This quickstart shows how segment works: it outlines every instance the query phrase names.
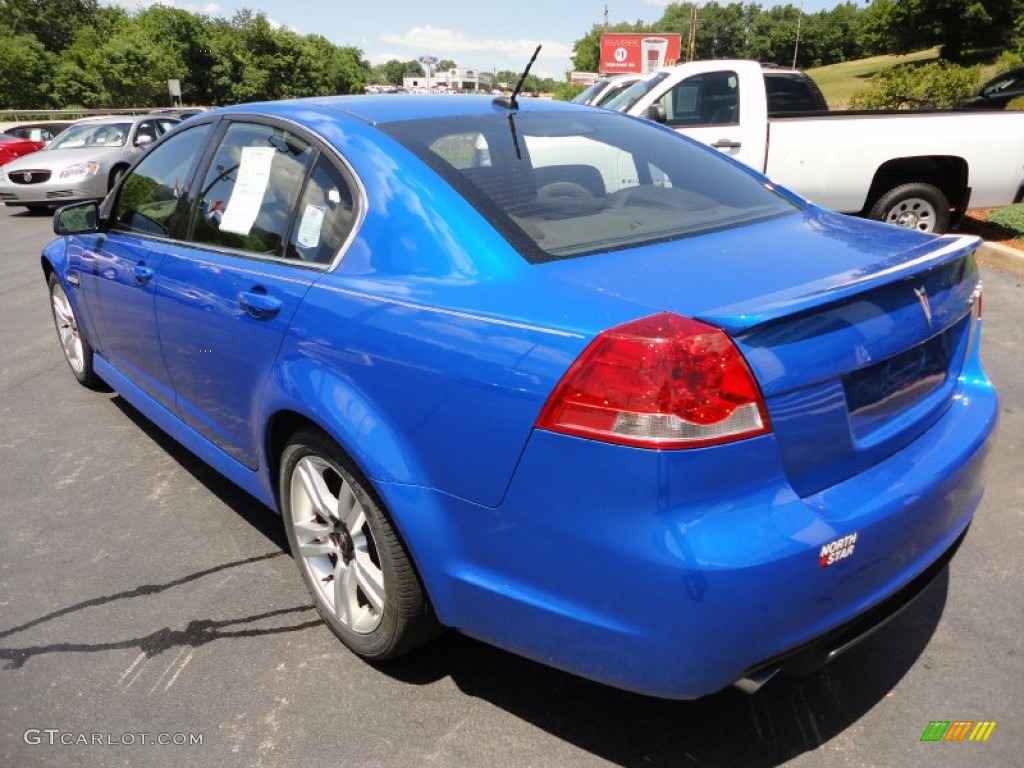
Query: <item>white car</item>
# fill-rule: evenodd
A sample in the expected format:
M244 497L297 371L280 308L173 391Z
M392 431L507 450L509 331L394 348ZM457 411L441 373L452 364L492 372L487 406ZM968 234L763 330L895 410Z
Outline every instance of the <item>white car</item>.
M643 79L643 75L637 74L625 74L605 77L594 83L572 100L575 103L593 106L604 106L639 80Z
M44 211L53 207L80 200L101 200L144 149L180 121L176 117L141 115L137 116L107 116L81 120L65 130L44 149L6 164L0 173L0 201L9 206L23 206L32 211Z

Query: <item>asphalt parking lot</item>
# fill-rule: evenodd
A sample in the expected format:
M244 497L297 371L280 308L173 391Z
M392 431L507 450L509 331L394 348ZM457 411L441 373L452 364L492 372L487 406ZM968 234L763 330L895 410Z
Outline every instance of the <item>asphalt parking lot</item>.
M816 676L775 679L753 698L732 690L694 702L666 702L628 694L566 675L451 633L396 665L375 668L352 657L316 618L275 516L165 437L118 397L79 388L66 367L52 327L38 253L51 236L50 219L0 207L0 618L0 765L7 766L414 766L900 766L1019 766L1024 749L1021 690L1024 685L1024 485L1021 481L1024 425L1024 288L1020 277L985 268L984 356L1002 397L1002 419L986 497L959 555L920 602ZM986 743L921 743L924 729L934 720L997 722Z

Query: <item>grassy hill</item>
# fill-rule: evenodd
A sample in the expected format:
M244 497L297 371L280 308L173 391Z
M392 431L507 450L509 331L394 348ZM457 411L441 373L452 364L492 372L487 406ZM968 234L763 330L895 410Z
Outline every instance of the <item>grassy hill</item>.
M867 85L871 77L878 71L898 64L913 63L923 64L939 60L938 47L932 48L902 55L883 55L826 66L806 70L818 84L827 100L831 109L846 109L850 98L854 93ZM970 52L969 63L981 66L981 81L987 80L1000 72L995 63L1000 51L990 49Z
M865 86L873 75L880 70L899 64L914 62L925 63L938 60L938 47L902 55L884 55L809 69L807 72L818 84L832 109L845 109L852 94Z

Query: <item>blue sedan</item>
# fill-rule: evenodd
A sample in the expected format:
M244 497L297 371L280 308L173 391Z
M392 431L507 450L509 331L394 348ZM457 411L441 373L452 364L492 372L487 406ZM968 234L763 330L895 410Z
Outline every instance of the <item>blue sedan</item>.
M974 238L933 236L825 212L752 171L662 127L603 110L535 100L523 105L488 98L367 96L243 105L198 115L163 137L103 202L67 206L55 216L56 239L41 255L57 332L72 373L86 387L105 383L204 461L280 514L300 573L327 625L358 656L380 662L408 652L448 627L550 665L621 688L669 698L693 698L734 684L752 692L779 670L814 670L911 602L954 555L979 503L998 401L979 359L982 301Z

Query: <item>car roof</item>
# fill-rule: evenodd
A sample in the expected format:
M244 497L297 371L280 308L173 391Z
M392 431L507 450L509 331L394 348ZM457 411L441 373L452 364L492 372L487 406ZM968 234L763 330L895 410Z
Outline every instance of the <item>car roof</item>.
M496 105L494 96L455 95L370 94L360 95L323 97L239 105L223 108L220 113L242 113L271 114L299 121L312 110L327 118L333 114L346 114L371 124L381 124L406 120L478 115L535 112L583 111L589 113L591 108L565 102L522 96L518 98L519 110L512 110Z

